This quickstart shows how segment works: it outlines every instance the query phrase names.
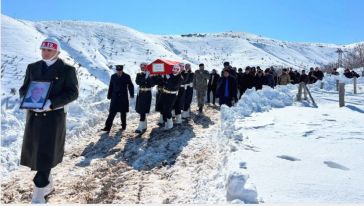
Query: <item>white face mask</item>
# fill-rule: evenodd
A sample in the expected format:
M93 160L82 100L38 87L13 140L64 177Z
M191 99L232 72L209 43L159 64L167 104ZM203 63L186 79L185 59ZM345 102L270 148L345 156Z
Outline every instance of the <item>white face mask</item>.
M53 64L57 61L57 58L56 57L58 56L58 52L56 55L49 59L41 59L48 65L46 66L51 66Z

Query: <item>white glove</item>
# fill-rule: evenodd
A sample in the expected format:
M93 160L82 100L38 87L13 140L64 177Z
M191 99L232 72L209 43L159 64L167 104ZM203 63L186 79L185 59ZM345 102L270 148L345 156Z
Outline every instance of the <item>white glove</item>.
M169 73L168 75L167 73L166 78L169 79L170 77Z
M52 109L50 108L51 104L52 104L50 100L48 99L46 102L46 103L43 108L44 111L49 111Z
M43 108L44 109L38 109L32 110L35 112L46 112L52 110L50 109L51 101L48 99L45 104Z
M146 76L145 74L145 79L147 79L149 77L150 73L151 72L147 71L145 72Z

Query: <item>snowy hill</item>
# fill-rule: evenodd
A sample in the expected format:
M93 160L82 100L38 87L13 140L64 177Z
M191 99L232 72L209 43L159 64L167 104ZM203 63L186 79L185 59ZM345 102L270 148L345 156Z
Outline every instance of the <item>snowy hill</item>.
M107 114L109 103L105 98L110 75L115 72L108 67L112 64L125 64L125 70L134 78L141 61L149 62L160 57L192 63L193 70L202 61L208 70L215 69L220 70L224 61L230 61L233 66L244 67L248 65L305 68L336 61L336 48L352 48L355 44L345 45L287 42L240 32L228 32L212 34L158 35L145 34L121 25L97 22L65 21L30 22L1 15L1 37L1 176L6 177L1 186L5 192L0 201L7 203L28 203L32 188L30 180L33 174L25 167L18 168L25 118L24 111L20 110L17 91L22 83L27 65L40 59L39 44L47 36L56 36L61 42L62 49L61 58L76 67L80 84L80 98L71 104L67 120L67 138L65 159L61 166L54 170L57 192L50 197L50 203L80 202L85 203L215 203L226 201L252 203L262 202L275 203L298 202L311 203L332 202L359 203L364 201L363 181L363 134L362 130L364 109L363 105L364 79L358 78L358 95L352 93L352 80L341 77L324 77L324 89L320 89L320 82L309 86L320 108L313 108L307 100L301 103L293 101L298 88L294 85L282 86L273 90L266 87L258 92L251 90L232 108L223 107L219 113L214 107L207 107L206 116L192 115L192 120L163 135L155 124L159 115L153 111L149 117L150 126L144 136L135 136L134 131L138 121L134 108L135 100L131 100L127 131L121 135L113 128L112 137L98 132ZM339 110L335 88L336 79L346 83L347 106ZM298 122L294 115L302 117Z

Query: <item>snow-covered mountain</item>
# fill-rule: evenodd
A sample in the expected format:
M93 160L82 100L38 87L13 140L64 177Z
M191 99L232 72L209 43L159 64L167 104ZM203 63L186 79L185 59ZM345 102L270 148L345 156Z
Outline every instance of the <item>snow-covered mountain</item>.
M1 162L6 165L5 170L16 168L24 123L24 112L18 109L19 102L17 92L23 80L27 65L40 59L39 45L46 36L55 36L60 40L62 48L61 57L76 68L79 77L81 94L78 100L71 105L68 128L72 137L83 131L85 127L92 127L103 115L99 115L107 110L108 102L104 99L110 75L114 72L108 66L112 64L125 64L125 69L133 78L139 69L139 63L144 61L150 62L157 58L164 58L191 63L194 70L200 62L205 63L207 69L221 69L223 61L230 61L234 66L243 67L250 65L258 65L264 67L273 65L300 68L325 64L334 61L337 57L335 52L337 48L352 47L343 45L310 43L298 43L275 40L252 34L232 32L211 34L192 35L155 35L145 34L130 28L121 25L108 23L76 21L54 21L34 22L15 19L2 14L1 19L1 95L2 148Z
M309 43L296 43L276 40L242 32L234 32L200 35L162 36L145 34L121 25L107 23L76 21L56 21L34 22L14 19L3 14L1 18L2 41L1 45L2 55L2 69L1 74L2 78L3 96L8 94L11 88L18 88L23 78L26 65L39 59L39 43L47 36L55 36L61 41L62 49L62 56L69 62L77 67L80 78L82 82L81 87L86 90L90 89L94 92L98 92L104 89L108 83L109 77L113 72L108 66L116 63L125 64L127 70L133 77L138 70L139 63L143 61L150 62L159 57L189 62L194 66L201 62L205 63L208 70L221 68L224 61L230 61L234 66L241 67L252 65L264 67L273 65L300 68L325 64L336 60L337 56L335 52L337 48L345 49L344 45Z

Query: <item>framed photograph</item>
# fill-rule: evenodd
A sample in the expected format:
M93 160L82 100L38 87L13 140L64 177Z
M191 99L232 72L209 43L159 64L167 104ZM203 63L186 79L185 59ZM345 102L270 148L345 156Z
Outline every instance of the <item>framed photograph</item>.
M48 97L52 83L51 82L43 81L31 81L27 90L26 94L23 99L20 106L21 109L42 109L44 106Z

